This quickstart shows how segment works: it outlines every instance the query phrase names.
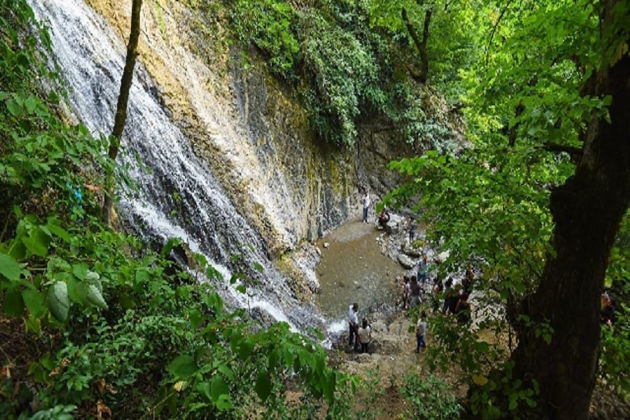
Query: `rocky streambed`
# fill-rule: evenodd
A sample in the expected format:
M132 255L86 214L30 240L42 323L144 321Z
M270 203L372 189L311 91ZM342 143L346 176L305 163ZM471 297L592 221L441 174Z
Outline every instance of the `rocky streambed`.
M399 215L393 215L387 232L377 229L375 224L363 224L358 219L349 221L333 231L316 243L320 251L320 263L315 267L319 283L318 304L322 313L328 320L335 319L329 326L332 363L343 371L362 376L370 381L378 380L380 393L376 406L380 412L377 418L387 419L408 415L410 408L400 390L409 374L427 375L429 370L423 353L415 353L414 321L400 307L400 278L404 275L416 274L416 264L423 254L427 256L430 264L445 258L446 254L431 248L425 243L422 228L417 229L415 246L409 243L408 234L412 220ZM590 413L592 419L630 418L630 405L598 382L594 390ZM372 340L368 354L355 353L347 344L347 306L356 301L360 305L359 318L365 317L369 319L372 329ZM475 328L475 321L490 316L503 316L499 307L486 307L480 292L473 292L471 299L473 323L470 328ZM458 399L465 400L468 388L463 382L460 374L455 369L439 376L455 386L453 391ZM461 282L464 272L449 273L455 284ZM431 346L432 338L429 332L426 343ZM425 295L431 292L428 283L425 287Z

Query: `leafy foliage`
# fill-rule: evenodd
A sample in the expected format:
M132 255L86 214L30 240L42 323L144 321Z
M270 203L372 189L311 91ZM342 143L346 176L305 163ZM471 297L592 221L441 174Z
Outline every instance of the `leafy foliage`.
M269 68L278 75L287 78L295 77L294 73L299 47L297 38L294 32L297 15L290 5L283 1L273 0L254 1L246 0L235 0L233 7L233 11L231 15L235 31L242 41L251 42L266 55L269 61Z
M391 168L407 176L409 181L391 194L386 201L394 205L412 204L427 226L428 238L435 246L451 252L440 270L452 272L473 265L483 273L474 286L482 292L481 308L496 308L497 316L482 315L483 322L470 332L446 321L433 322L443 356L436 355L435 362L447 363L452 356L466 372L473 387L471 406L475 414L488 418L499 418L535 403L536 384L515 383L510 377L511 366L503 365L503 376L487 375L502 358L506 339L515 324L524 326L550 343L554 334L546 322L534 323L528 318L519 316L519 302L536 287L547 258L554 253L549 242L553 226L549 208L550 192L573 174L575 153L579 153L583 131L592 118L604 118L611 98L588 96L584 90L593 72L601 63L601 51L611 45L624 49L627 37L613 38L600 37L598 24L599 2L585 0L576 2L488 2L477 10L473 21L485 22L472 39L485 46L476 50L473 66L457 71L462 78L464 113L467 118L470 147L455 154L433 151L419 157L392 163ZM626 379L609 362L627 357L625 326L613 331L604 329L604 345L610 352L606 365L608 380L619 386ZM625 259L616 247L608 274L610 284L624 284ZM477 340L489 331L496 331L497 343L491 347ZM618 9L619 16L627 16L626 5ZM502 393L505 404L500 404L493 398Z
M462 408L453 395L447 384L432 374L422 378L416 374L410 374L405 379L405 383L402 389L404 396L410 403L411 407L410 418L432 420L456 418L461 412Z
M283 0L266 0L262 2L246 0L229 2L229 10L236 38L247 45L254 45L261 52L270 71L290 84L310 115L311 125L322 138L337 145L353 145L358 135L357 125L375 116L383 119L392 130L395 138L421 145L445 144L452 141L448 125L425 112L425 105L419 98L423 92L410 77L408 64L410 55L408 41L397 32L371 27L374 13L370 2L350 0L337 1L319 0L302 3ZM459 50L458 57L465 56Z

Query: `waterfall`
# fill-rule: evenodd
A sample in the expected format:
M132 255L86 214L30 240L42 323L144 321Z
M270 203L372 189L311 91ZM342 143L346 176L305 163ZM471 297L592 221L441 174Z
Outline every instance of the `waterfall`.
M142 63L138 61L131 90L127 121L122 143L125 153L119 160L130 167L129 174L138 183L138 188L122 198L119 207L123 218L130 223L138 234L153 243L164 243L168 238L177 237L186 242L192 251L203 254L225 278L217 287L229 303L266 312L277 320L288 322L293 329L305 331L308 326L321 326L323 321L314 307L298 301L288 284L289 279L275 268L268 257L265 243L230 200L206 164L195 155L186 136L170 119L168 110L161 105L158 90ZM49 26L54 59L60 68L61 78L66 82L71 113L95 135L106 135L111 132L125 55L125 43L103 18L81 0L28 0L37 18ZM229 281L232 272L242 271L258 283L249 287L247 296L236 291ZM252 268L256 264L263 268L262 273Z

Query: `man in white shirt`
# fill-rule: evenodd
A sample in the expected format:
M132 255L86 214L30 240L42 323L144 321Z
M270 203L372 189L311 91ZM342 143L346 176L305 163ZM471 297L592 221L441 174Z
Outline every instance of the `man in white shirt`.
M361 220L365 223L368 223L368 212L371 202L369 194L366 190L361 200L361 203L363 207L363 220Z
M359 326L358 321L358 305L359 304L355 303L349 306L348 314L349 318L349 345L355 349L355 350L359 350L358 331Z

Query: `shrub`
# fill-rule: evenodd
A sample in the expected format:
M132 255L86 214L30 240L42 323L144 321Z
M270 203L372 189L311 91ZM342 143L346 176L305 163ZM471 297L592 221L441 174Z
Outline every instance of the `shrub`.
M406 377L406 381L402 389L404 396L411 406L410 416L415 419L432 420L450 419L455 418L460 414L462 408L453 395L451 389L445 382L433 375L422 377L416 374L411 374Z

